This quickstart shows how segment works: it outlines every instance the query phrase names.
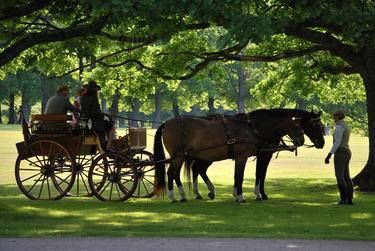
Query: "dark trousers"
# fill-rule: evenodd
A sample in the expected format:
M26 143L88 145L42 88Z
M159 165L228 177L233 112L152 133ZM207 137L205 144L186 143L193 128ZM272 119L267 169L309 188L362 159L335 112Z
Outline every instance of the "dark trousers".
M349 162L351 158L351 152L349 149L343 148L338 148L334 155L334 162L335 174L337 181L338 186L341 200L347 202L351 203L353 198L353 185L352 181L350 177L349 168Z

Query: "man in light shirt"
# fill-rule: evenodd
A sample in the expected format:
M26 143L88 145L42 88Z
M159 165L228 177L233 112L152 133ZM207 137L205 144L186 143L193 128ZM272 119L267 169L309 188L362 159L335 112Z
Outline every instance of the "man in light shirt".
M337 110L333 115L336 124L333 135L333 146L325 159L325 163L328 164L333 153L334 157L334 162L335 174L340 194L340 201L336 204L343 205L353 205L353 184L349 172L349 163L351 156L351 152L348 144L350 136L351 130L346 124L344 120L345 116L345 112L342 110Z
M78 113L80 109L78 109L71 104L68 98L69 94L69 87L66 85L60 85L57 90L57 94L51 97L47 102L46 107L44 113L47 114L55 114L66 115L68 110L74 113Z

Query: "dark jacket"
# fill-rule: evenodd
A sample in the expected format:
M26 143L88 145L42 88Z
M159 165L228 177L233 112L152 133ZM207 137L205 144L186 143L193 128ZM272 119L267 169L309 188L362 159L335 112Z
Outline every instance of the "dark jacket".
M92 129L97 132L104 132L105 128L104 120L104 116L102 113L96 91L88 91L86 94L81 97L81 114L91 119L93 123L93 125Z

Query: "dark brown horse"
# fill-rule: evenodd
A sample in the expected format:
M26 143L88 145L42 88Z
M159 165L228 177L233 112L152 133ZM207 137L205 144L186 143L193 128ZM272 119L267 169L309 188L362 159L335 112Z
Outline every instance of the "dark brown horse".
M249 120L248 115L244 114L239 116L230 116L208 119L186 116L177 117L166 122L159 127L155 135L154 150L156 165L155 177L156 181L156 194L161 189L165 190L165 166L163 161L165 158L162 141L163 138L164 145L170 156L170 164L167 175L168 177L168 197L174 203L176 200L173 194L173 180L175 180L181 197L181 201L186 201L185 193L180 178L180 170L184 161L195 159L207 163L231 158L235 160L235 179L234 186L237 201L243 202L242 190L243 176L246 163L248 157L257 155L259 150L264 147L266 141L275 141L285 135L289 135L298 145L302 145L304 141L303 133L300 120L294 117L282 115L264 116L259 116L255 124L262 123L263 126L258 128L254 127L255 121Z
M257 110L249 114L250 119L256 128L262 128L264 125L261 119L266 113L270 116L274 116L274 114L300 118L303 131L309 138L316 148L320 149L324 147L323 126L320 119L321 113L308 112L308 111L292 109L275 109L265 110ZM264 191L264 183L268 166L273 154L276 151L263 151L259 150L257 154L256 171L256 181L254 191L257 200L267 200L268 198ZM189 159L186 166L191 166L193 173L193 191L197 199L201 199L202 198L199 192L197 178L200 175L208 187L209 193L208 195L212 200L215 196L215 190L214 186L207 176L207 169L213 163L195 159L195 160ZM268 144L278 144L282 138L276 139L275 137L273 142L268 142ZM265 135L259 135L260 138L267 136Z

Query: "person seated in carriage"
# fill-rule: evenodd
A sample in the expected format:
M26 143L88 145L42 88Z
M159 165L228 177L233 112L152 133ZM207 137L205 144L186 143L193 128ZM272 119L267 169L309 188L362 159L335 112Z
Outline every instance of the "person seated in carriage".
M92 120L92 128L93 132L97 134L99 138L101 146L103 150L112 150L112 141L114 137L115 131L115 127L113 122L104 119L104 115L101 110L99 103L98 96L98 92L101 88L96 82L92 80L87 85L86 91L83 95L80 100L81 110L81 114L88 118Z
M69 89L68 85L60 85L57 90L57 94L51 97L47 102L44 114L53 114L66 115L68 110L74 113L79 113L80 111L79 109L73 106L70 102L68 98L69 94Z

